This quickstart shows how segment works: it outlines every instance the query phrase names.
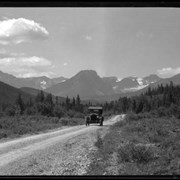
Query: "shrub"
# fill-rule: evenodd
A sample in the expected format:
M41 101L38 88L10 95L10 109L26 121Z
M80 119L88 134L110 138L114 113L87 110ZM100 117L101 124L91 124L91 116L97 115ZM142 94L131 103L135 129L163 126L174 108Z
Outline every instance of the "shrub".
M73 118L75 113L76 112L72 110L68 110L67 112L67 116L71 118Z
M80 125L85 123L84 120L85 119L79 118L72 118L64 117L60 119L60 123L65 126L71 126L76 125Z
M27 115L32 115L37 114L37 111L34 106L33 107L29 107L25 109L24 114Z
M8 136L7 133L7 131L3 130L1 130L0 133L0 139L5 138Z
M51 119L50 117L50 121L54 124L58 124L60 121L60 119L56 117L52 117Z
M59 118L63 117L65 113L63 108L59 105L57 105L54 107L53 114L53 115Z
M123 161L124 162L130 162L143 163L147 163L155 158L155 153L152 146L148 146L144 144L127 143L127 144L122 145L118 150L118 154L119 162Z
M36 133L40 131L44 131L49 129L61 127L63 125L67 126L67 125L71 126L75 125L84 124L84 119L80 118L61 118L61 119L57 117L50 117L39 115L20 115L18 116L4 116L0 118L0 137L7 137L11 135L14 136L26 134L31 133Z
M79 112L74 112L74 118L84 118L84 114Z
M147 113L137 114L130 112L132 113L128 113L126 116L125 120L128 122L137 121L144 118L148 116Z
M65 126L69 125L69 119L70 118L64 117L60 119L61 124Z
M104 118L105 117L108 117L113 115L115 114L111 111L107 111L103 113Z
M159 107L157 111L158 116L161 117L165 116L169 113L167 113L167 109L164 107Z
M37 109L37 110L41 115L48 116L52 115L52 105L47 103L40 103L40 102L34 105L36 106L33 108Z
M7 107L5 111L5 115L10 116L14 116L15 114L15 108L12 106L8 106L10 107Z

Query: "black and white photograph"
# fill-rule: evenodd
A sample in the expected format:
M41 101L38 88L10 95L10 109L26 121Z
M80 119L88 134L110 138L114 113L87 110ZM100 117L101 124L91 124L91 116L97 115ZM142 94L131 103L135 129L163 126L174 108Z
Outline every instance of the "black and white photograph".
M133 176L180 176L180 7L99 7L59 7L2 7L0 9L0 177L29 176L88 177L110 177Z

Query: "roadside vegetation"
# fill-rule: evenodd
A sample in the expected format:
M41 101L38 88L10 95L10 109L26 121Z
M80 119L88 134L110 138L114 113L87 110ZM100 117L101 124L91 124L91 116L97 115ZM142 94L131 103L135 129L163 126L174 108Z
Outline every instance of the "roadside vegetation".
M119 100L119 104L124 100L125 104L118 107L121 109L120 113L125 113L127 114L124 120L118 122L112 126L107 134L103 138L99 135L97 136L97 140L95 144L97 151L95 154L95 158L89 168L88 174L93 175L178 175L180 167L180 94L180 86L175 86L171 83L170 85L162 86L152 90L150 89L144 94L130 98L121 98L121 102ZM124 105L129 103L129 105Z
M93 175L160 175L178 175L180 166L180 120L175 117L158 117L152 114L143 113L138 115L130 113L132 114L127 115L124 121L118 122L111 127L109 132L102 138L98 135L95 145L98 149L95 155L95 159L90 166L88 174Z
M45 95L43 91L40 91L34 99L30 98L28 102L24 102L20 93L17 97L15 102L10 104L0 104L0 139L5 138L12 137L12 138L23 135L28 134L33 134L52 129L58 128L64 126L70 126L81 125L85 124L85 116L87 113L88 107L92 105L90 102L86 104L82 103L79 95L75 98L71 99L67 96L65 102L58 99L59 97L53 98L52 94ZM105 110L104 115L105 119L113 115L111 110ZM96 104L99 105L101 104Z
M20 136L26 134L34 134L39 132L57 128L64 126L71 126L84 124L84 114L86 110L88 105L82 105L79 95L71 100L67 97L65 102L59 102L57 96L54 102L51 94L47 94L45 97L43 90L36 96L34 101L30 98L28 102L25 103L21 97L21 94L19 94L15 102L11 104L0 104L0 139L10 137L15 137Z
M32 116L22 115L24 116L6 117L1 117L0 120L0 139L9 137L12 138L27 134L36 134L36 133L52 129L58 128L64 126L71 126L84 124L84 119L82 118L74 118L64 117L60 118L56 117L50 117L38 115L30 115Z

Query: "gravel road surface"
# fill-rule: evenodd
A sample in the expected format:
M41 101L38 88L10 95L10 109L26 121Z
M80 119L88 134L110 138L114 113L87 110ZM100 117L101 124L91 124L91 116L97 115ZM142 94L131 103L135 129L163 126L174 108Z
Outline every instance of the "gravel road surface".
M92 124L89 126L82 125L71 127L64 127L60 129L36 135L33 135L3 142L0 143L0 175L85 175L87 169L93 158L93 154L96 150L95 144L97 136L97 132L100 128L106 133L111 125L120 120L124 120L124 115L117 115L104 122L104 126L100 126L96 124Z

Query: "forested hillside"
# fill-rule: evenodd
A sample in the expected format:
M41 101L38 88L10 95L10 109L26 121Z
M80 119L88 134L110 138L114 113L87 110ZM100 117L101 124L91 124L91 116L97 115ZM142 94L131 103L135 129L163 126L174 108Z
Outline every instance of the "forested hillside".
M156 88L153 89L149 88L148 91L143 94L129 98L125 97L121 98L117 101L113 101L104 105L104 109L111 109L115 113L126 113L126 117L124 121L120 121L113 125L104 137L98 136L98 141L94 144L97 146L98 150L95 156L95 160L91 165L89 171L89 175L96 175L100 174L111 175L117 174L122 175L179 175L180 142L179 144L180 134L180 86L174 85L171 81L170 84L160 85Z
M167 115L172 114L178 117L180 116L180 86L178 85L174 85L172 81L164 86L162 84L157 87L158 88L151 88L149 87L146 92L141 94L142 95L137 96L129 97L131 98L124 97L118 98L120 99L116 101L112 101L109 103L105 103L104 105L104 109L107 110L113 110L114 113L122 113L133 112L139 114L137 113L148 112L152 112L164 115Z

